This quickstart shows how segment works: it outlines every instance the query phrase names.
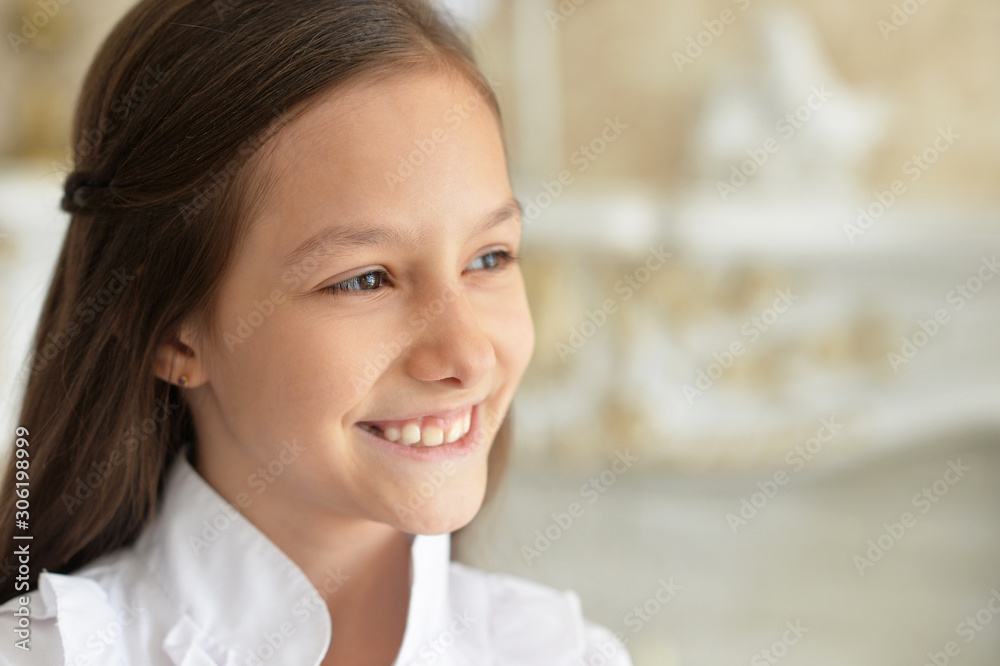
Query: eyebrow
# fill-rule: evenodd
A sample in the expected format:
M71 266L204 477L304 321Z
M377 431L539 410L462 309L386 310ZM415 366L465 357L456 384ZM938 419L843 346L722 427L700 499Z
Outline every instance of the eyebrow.
M353 248L364 247L386 248L390 246L419 245L422 236L421 232L403 233L392 227L379 227L359 228L351 226L326 227L304 241L288 254L282 265L282 269L286 269L302 261L307 257L320 253L327 257L345 254ZM497 209L481 217L472 228L471 237L481 234L512 218L517 218L519 225L523 217L523 207L517 198L511 197Z

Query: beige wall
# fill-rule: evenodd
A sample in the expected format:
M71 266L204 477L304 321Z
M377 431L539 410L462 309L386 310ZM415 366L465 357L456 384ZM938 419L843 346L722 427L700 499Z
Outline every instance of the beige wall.
M580 178L589 179L632 177L673 193L684 187L693 159L686 141L709 83L727 69L755 57L755 24L762 11L779 3L766 0L753 0L740 12L745 0L586 0L558 25L566 115L565 150L591 139L607 116L621 115L634 123L618 144ZM903 163L932 140L937 127L951 125L964 138L919 182L919 196L991 203L1000 199L1000 3L993 0L969 0L959 3L909 0L921 8L885 39L876 22L890 19L893 2L799 0L785 4L803 10L813 23L835 72L853 89L886 97L894 107L888 131L872 152L863 173L867 187L885 186L898 176ZM702 29L702 22L717 17L728 7L737 17L695 63L679 73L671 55ZM483 36L491 63L507 81L511 33L511 2L507 2ZM506 91L505 98L513 114L513 91ZM546 20L540 2L539 21Z
M573 11L552 30L561 56L565 159L574 147L593 138L607 117L619 115L631 125L616 146L581 175L581 180L636 179L668 194L682 191L690 176L693 162L689 137L709 84L729 68L751 60L756 52L756 22L772 0L562 0ZM1000 199L1000 19L1000 4L993 0L967 0L961 3L908 0L920 9L885 39L876 22L889 19L894 2L798 0L788 4L804 11L814 24L828 58L845 83L858 90L883 96L895 106L888 133L881 138L863 169L865 186L887 186L910 155L926 146L938 126L951 125L964 137L919 183L919 197L993 203ZM131 2L124 0L68 1L40 32L15 53L8 33L21 33L25 20L39 12L38 0L6 0L0 16L6 37L1 53L0 155L64 158L72 107L86 65L103 36ZM514 161L521 153L516 120L517 87L512 70L512 0L501 0L498 14L480 31L484 65L499 77ZM736 18L695 63L679 73L671 55L728 7ZM548 30L544 0L537 0L537 20Z
M73 109L83 77L96 50L119 17L134 3L129 0L54 0L40 5L38 0L0 0L0 26L3 36L0 55L0 157L41 159L62 164L66 162Z

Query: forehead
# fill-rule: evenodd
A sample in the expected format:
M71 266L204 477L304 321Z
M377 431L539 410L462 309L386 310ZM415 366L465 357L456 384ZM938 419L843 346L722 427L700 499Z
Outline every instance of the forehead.
M259 240L274 248L285 248L311 232L340 220L456 222L481 217L485 207L499 202L510 189L503 146L497 117L482 94L462 76L448 72L414 72L374 81L362 81L328 93L273 137L257 168L268 181L268 195L254 222Z

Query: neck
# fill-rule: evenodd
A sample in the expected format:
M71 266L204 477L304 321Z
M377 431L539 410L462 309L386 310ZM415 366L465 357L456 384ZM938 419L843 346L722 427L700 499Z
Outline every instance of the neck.
M412 535L385 524L335 513L319 505L304 505L278 484L268 487L265 501L238 502L240 493L246 494L246 489L226 483L239 476L224 468L218 468L219 460L206 460L196 455L195 467L199 474L292 560L313 584L328 608L333 628L333 638L328 656L349 660L355 655L372 655L372 645L385 646L385 654L379 658L390 663L401 645L406 624L412 579L411 564Z
M264 531L304 572L326 603L333 628L331 643L323 664L349 664L381 666L394 663L402 644L407 622L412 580L411 563L412 536L385 524L362 520L349 520L328 516L309 516L301 510L290 513L279 510L276 502L268 505L268 511L277 514L300 516L296 521L281 520L281 515L262 518L269 526Z
M388 525L370 521L323 516L305 517L299 509L300 521L265 520L269 528L261 530L303 570L328 606L334 626L366 615L365 610L380 611L404 595L408 600L411 577L411 536ZM285 516L295 514L275 510Z

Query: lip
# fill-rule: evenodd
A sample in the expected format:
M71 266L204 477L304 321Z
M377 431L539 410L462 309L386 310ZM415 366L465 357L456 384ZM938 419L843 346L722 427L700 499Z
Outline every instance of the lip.
M355 423L355 427L366 440L380 449L392 454L418 461L436 461L463 458L482 448L483 442L480 413L483 402L472 405L470 429L463 437L451 443L446 443L433 447L424 447L408 446L399 442L390 442L360 427L362 422ZM463 411L466 407L451 411L452 414Z
M446 420L450 418L482 403L483 399L475 402L469 402L454 408L441 412L433 414L423 413L419 413L406 416L382 419L377 419L366 421L359 421L358 424L376 424L388 422L399 422L417 420L428 418L436 418Z

